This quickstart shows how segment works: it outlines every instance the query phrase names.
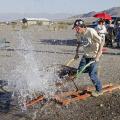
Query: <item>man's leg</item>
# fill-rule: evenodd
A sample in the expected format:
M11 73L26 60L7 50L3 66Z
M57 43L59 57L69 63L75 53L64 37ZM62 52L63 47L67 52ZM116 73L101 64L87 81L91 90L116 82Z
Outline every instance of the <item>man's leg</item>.
M96 90L96 91L100 92L102 89L102 84L98 77L97 72L98 68L98 64L95 62L96 63L92 63L89 68L89 74L90 78L95 86Z

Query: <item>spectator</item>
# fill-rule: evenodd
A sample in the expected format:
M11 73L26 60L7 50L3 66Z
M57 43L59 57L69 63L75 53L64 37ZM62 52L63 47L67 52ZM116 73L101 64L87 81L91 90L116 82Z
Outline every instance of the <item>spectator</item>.
M118 25L116 29L117 31L116 38L117 44L117 48L120 48L120 23L118 23Z
M110 46L113 47L113 43L115 40L115 34L114 23L113 25L111 20L107 20L106 23L107 33L105 37L105 44L106 46Z
M104 45L105 43L105 34L107 33L106 26L104 24L104 20L100 19L98 22L98 24L95 29L96 29L97 32L100 37L101 35Z

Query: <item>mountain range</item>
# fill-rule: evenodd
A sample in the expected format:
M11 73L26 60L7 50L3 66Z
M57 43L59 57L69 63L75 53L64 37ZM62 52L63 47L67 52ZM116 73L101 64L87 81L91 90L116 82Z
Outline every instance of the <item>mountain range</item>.
M100 11L99 12L105 12L111 15L112 16L120 16L120 7L114 7L106 10ZM81 14L70 17L68 18L81 18L92 17L98 12L95 11L91 11L91 12L83 14Z

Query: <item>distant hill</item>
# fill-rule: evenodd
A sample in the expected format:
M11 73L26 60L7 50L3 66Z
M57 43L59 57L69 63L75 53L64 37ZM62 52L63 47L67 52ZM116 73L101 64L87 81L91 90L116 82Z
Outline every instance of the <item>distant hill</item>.
M114 7L109 9L101 11L99 12L103 12L103 11L106 12L112 16L120 16L120 7ZM98 12L93 11L88 13L82 14L81 14L70 17L68 18L71 19L80 18L93 17L93 15L94 15Z
M70 19L73 18L82 18L87 17L91 17L95 14L97 13L94 11L91 12L83 14L81 14L70 17Z
M112 16L120 16L120 7L114 7L112 8L104 11L110 14Z

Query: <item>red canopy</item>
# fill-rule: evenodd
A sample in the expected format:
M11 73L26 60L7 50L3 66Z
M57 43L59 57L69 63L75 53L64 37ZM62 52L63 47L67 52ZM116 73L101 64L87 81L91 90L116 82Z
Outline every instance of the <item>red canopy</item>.
M108 20L111 20L112 18L110 15L104 12L100 12L102 13L98 13L93 16L93 17L100 18Z

